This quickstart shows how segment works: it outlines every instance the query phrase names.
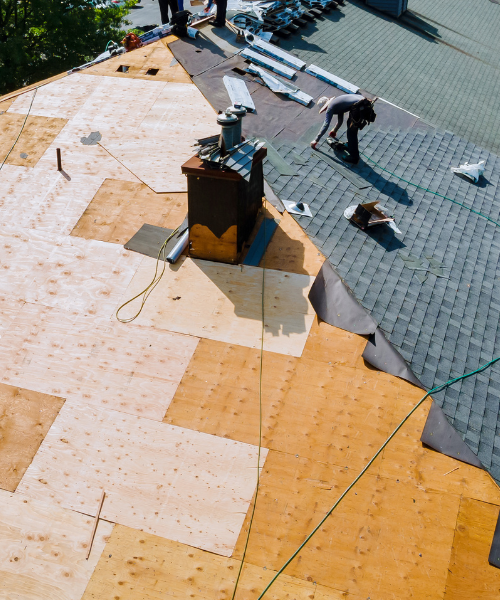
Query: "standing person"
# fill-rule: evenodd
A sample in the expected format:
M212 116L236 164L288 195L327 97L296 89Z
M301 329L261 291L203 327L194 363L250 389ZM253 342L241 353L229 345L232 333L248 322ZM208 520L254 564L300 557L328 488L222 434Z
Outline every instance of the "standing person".
M225 27L226 23L227 0L215 0L217 7L216 20L215 18L214 25L216 27Z
M168 24L169 22L168 11L170 7L171 17L179 10L177 0L159 0L159 4L162 24Z

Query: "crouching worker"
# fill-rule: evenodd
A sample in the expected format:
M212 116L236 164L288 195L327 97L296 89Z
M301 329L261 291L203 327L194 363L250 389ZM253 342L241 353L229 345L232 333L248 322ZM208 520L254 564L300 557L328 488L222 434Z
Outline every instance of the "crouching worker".
M326 112L325 120L321 129L316 138L311 143L311 148L316 149L318 143L329 127L332 119L335 114L338 118L337 123L333 130L328 135L334 139L343 123L344 115L347 111L349 114L347 125L347 148L349 155L342 158L346 162L355 164L359 161L358 138L358 131L364 128L367 124L375 121L376 115L373 109L373 105L377 98L371 101L358 94L346 94L331 99L323 98L317 103L324 103L319 113Z

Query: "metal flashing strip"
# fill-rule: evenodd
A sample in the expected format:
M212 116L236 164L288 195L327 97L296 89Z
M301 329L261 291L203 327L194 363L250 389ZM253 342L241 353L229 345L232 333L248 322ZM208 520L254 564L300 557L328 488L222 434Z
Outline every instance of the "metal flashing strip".
M278 196L274 192L266 180L264 178L264 195L267 201L283 215L285 208L282 202Z
M267 87L275 93L280 93L292 99L305 106L308 106L313 101L313 97L303 92L297 87L291 84L285 82L267 72L263 69L253 64L248 67L248 72L260 77Z
M250 49L244 49L241 53L242 57L268 69L291 80L295 75L296 71L285 66Z
M278 226L280 220L265 218L261 225L253 242L243 262L244 265L253 266L257 267L259 264L272 237Z
M267 150L267 158L276 169L280 175L293 176L298 175L298 174L295 168L287 162L285 160L274 147L268 139L262 138L265 143Z
M491 547L488 560L491 565L500 568L500 512L499 515L495 530Z
M449 423L443 410L433 400L420 440L422 443L441 453L471 465L482 469L484 468L479 459L462 439L460 435L454 427Z
M310 74L348 93L355 94L359 92L359 87L352 84L330 73L323 69L314 65L310 65L306 70L306 73Z
M414 374L402 356L386 338L380 328L377 328L375 332L369 338L362 356L365 360L377 369L384 372L406 380L418 387L425 389L423 385Z
M263 54L272 58L288 66L297 70L302 70L306 65L306 63L298 58L280 49L276 46L260 39L257 39L250 45Z
M230 98L232 105L240 104L247 109L253 112L255 109L255 105L246 85L245 81L238 78L225 75L223 81Z
M333 268L328 260L325 260L309 292L309 299L318 317L322 320L331 325L356 334L362 335L373 334L377 329L377 324L355 298L350 290Z

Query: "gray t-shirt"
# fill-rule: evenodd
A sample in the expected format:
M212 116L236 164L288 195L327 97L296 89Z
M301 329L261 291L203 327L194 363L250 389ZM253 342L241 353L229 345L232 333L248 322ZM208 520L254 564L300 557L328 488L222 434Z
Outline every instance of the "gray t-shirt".
M328 105L327 112L331 115L336 115L347 112L352 108L352 106L364 98L361 94L344 94L330 100Z

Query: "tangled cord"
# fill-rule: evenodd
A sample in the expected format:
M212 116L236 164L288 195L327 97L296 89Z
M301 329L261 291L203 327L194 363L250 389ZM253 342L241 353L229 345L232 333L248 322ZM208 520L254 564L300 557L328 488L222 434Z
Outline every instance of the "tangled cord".
M180 227L177 227L166 239L161 246L157 257L154 277L151 282L144 290L120 306L115 313L117 320L123 323L128 323L136 319L142 311L143 308L149 296L158 284L163 276L166 266L166 247L171 238L176 234ZM143 296L140 307L137 313L131 317L127 318L120 318L119 313L123 308L141 296ZM160 274L158 276L158 268L160 260L163 260L163 268Z

